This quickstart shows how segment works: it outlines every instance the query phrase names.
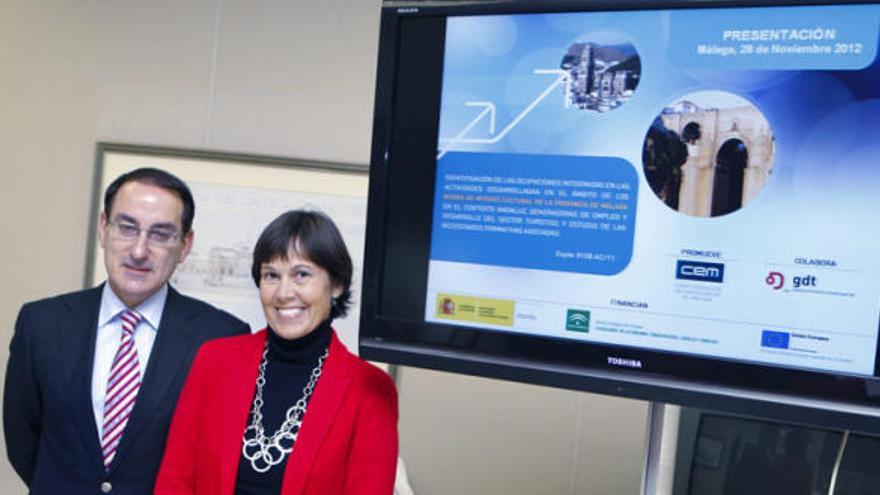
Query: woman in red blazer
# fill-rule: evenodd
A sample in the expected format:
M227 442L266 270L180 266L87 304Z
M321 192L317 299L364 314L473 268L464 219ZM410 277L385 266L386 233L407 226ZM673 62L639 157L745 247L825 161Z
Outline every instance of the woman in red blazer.
M255 247L252 269L268 324L267 329L251 335L215 340L203 345L196 358L176 408L155 489L156 495L335 494L392 494L397 456L397 396L392 380L383 372L348 352L329 325L333 318L344 315L350 300L351 260L336 226L322 213L293 210L280 216L265 229Z

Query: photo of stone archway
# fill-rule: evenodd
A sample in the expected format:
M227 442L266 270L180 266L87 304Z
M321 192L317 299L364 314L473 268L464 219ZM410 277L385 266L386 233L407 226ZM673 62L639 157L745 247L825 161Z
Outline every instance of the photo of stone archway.
M748 100L732 93L715 90L706 90L688 94L664 107L648 129L643 146L643 171L650 188L661 201L672 209L691 216L714 217L729 214L745 206L759 194L770 179L775 153L775 140L767 120L758 108Z

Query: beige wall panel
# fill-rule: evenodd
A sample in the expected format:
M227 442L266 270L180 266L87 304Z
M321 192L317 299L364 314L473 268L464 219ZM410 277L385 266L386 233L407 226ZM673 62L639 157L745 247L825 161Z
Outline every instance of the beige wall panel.
M585 495L635 495L639 493L647 443L648 403L634 400L601 395L580 394L582 410L578 459L576 470L576 489L572 494Z
M269 6L244 0L226 0L219 25L216 94L210 142L212 146L227 149L358 163L369 162L379 23L379 1L341 0L272 2Z
M572 493L572 470L577 441L576 424L579 394L556 389L404 367L401 380L400 411L401 454L408 466L409 480L417 495L491 495L536 494L547 495Z

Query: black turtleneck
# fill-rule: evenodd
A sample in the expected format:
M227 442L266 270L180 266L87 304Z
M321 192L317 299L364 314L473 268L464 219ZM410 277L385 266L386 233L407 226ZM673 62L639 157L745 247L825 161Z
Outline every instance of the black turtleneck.
M300 338L289 340L280 336L270 327L267 331L267 363L265 373L266 382L263 391L263 427L267 436L274 434L285 419L287 410L302 397L304 388L320 357L328 347L331 337L330 321L326 320L313 331ZM284 471L289 454L284 460L264 473L258 473L252 467L250 462L241 455L235 490L235 495L278 495L281 491ZM252 415L248 415L248 426L252 420Z

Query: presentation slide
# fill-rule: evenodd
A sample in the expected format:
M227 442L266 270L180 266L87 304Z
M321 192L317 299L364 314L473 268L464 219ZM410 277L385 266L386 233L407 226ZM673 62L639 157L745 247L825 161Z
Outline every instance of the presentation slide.
M877 5L851 5L452 17L447 22L432 231L425 318L431 322L863 376L874 375L880 312L880 237L877 233L880 192L880 63L876 62L880 13Z

